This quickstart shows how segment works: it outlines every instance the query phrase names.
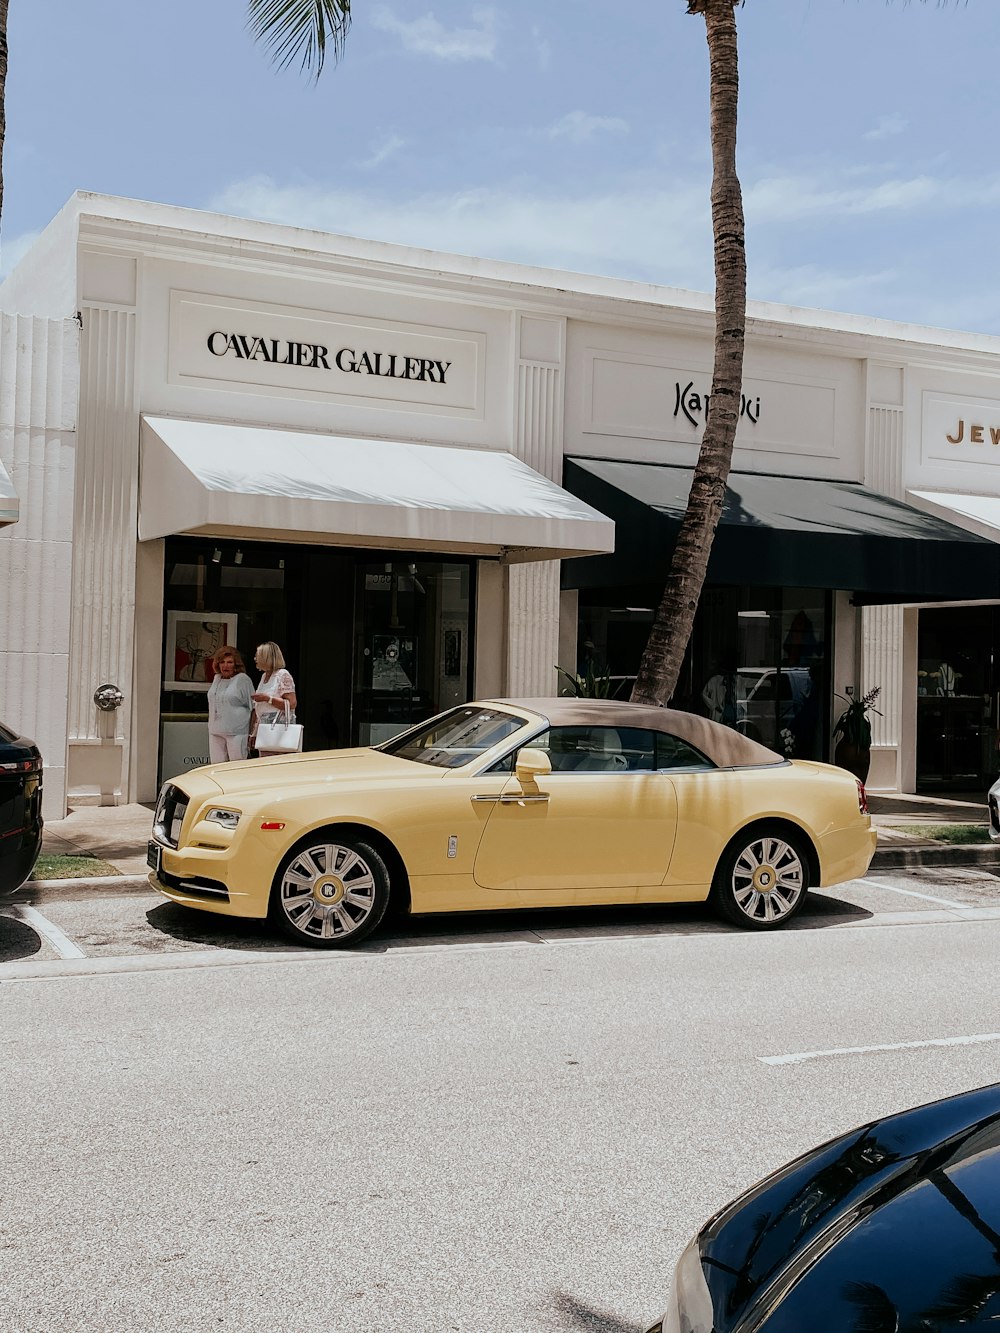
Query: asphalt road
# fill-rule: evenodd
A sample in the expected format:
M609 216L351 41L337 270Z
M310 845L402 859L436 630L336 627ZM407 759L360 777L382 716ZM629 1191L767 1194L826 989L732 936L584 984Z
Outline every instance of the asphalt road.
M879 876L818 896L793 930L760 936L726 930L694 908L503 915L411 923L350 954L319 954L287 947L262 928L185 912L145 891L110 896L71 887L0 909L0 1327L5 1333L344 1330L635 1333L663 1311L673 1264L688 1236L714 1208L798 1151L871 1117L1000 1078L1000 999L994 973L1000 941L1000 879L976 869Z

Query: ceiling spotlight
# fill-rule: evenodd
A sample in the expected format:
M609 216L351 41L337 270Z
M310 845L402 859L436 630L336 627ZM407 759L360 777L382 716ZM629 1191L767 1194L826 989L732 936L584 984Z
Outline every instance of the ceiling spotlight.
M222 557L222 553L220 548L216 547L214 550L211 558L213 563L220 563Z
M280 558L278 562L278 566L279 570L284 570L285 566L285 562L284 558Z
M241 565L243 560L243 554L241 549L237 549L234 558L234 563L237 565Z

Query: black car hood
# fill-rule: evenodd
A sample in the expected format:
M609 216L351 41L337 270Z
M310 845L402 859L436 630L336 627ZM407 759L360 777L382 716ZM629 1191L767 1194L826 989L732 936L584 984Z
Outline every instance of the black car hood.
M968 1308L955 1327L973 1328L979 1302L985 1319L1000 1316L1000 1088L998 1084L871 1123L821 1147L781 1169L718 1214L699 1235L703 1269L713 1300L716 1333L791 1330L886 1333L907 1329L945 1330L944 1310Z

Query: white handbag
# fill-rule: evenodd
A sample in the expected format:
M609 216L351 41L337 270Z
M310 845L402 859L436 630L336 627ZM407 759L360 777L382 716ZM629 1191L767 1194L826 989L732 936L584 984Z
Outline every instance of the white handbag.
M296 753L302 751L303 741L303 725L292 722L289 702L284 700L284 717L278 716L275 721L265 722L261 721L258 726L254 743L258 752Z

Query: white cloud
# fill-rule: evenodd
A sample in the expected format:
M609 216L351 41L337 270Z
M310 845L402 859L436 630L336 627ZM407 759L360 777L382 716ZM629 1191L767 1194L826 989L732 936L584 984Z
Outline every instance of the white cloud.
M30 231L18 235L9 240L5 239L0 244L0 280L4 279L20 261L40 235L40 231Z
M494 61L497 43L496 14L492 8L481 8L473 12L475 27L447 29L431 12L419 18L408 20L398 18L387 6L379 6L373 11L372 22L375 27L396 36L406 50L415 55L430 56L441 60L458 62L479 60Z
M809 264L786 268L765 263L750 266L748 273L748 285L752 298L796 306L849 311L871 306L873 294L891 292L899 276L895 270L878 270L866 272L845 272Z
M567 114L549 128L547 132L552 139L565 138L574 143L583 143L602 132L628 132L628 123L620 118L593 116L579 109Z
M909 122L901 115L895 113L880 118L875 127L867 132L863 137L867 140L878 140L897 135L902 133L908 128Z
M701 183L662 190L641 183L585 192L549 192L520 185L391 199L372 191L320 187L285 187L260 177L231 184L207 204L210 208L256 218L441 251L610 275L704 290L712 285L712 257L708 190Z
M368 170L375 169L405 146L405 140L397 135L390 135L382 144L373 151L372 155L361 163L362 168Z
M820 180L805 176L768 177L755 182L743 191L747 216L757 224L769 221L786 221L813 216L833 217L888 212L910 212L946 204L953 196L954 182L925 176L849 186L830 185L828 178Z
M539 69L544 72L549 69L551 62L551 45L538 26L532 26L530 34L533 43L535 59Z

